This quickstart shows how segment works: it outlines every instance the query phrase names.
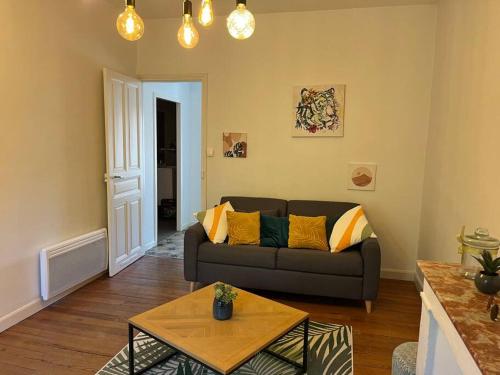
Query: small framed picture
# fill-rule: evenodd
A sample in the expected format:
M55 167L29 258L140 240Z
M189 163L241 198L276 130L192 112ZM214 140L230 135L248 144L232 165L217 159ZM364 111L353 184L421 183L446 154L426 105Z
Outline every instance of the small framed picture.
M243 133L223 132L223 151L224 157L233 158L247 158L247 133Z
M373 163L349 163L348 170L348 190L355 190L374 191L376 187L376 182L377 164Z

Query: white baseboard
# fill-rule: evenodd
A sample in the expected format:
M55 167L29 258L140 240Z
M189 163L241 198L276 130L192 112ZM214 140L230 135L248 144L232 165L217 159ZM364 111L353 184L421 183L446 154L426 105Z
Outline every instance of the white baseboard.
M415 271L394 269L384 268L386 269L381 269L381 278L388 279L402 280L409 281L414 281L415 279Z
M143 245L143 249L142 249L144 252L149 250L157 246L157 242L153 240L149 243L145 245Z
M12 312L0 317L0 332L4 331L34 314L38 312L44 308L54 303L73 292L87 284L106 274L107 270L87 280L64 292L59 295L52 298L47 301L44 301L40 298L34 300L19 308Z

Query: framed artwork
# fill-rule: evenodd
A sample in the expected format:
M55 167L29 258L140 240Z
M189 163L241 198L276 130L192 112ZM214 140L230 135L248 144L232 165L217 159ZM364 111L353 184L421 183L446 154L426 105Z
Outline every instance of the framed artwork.
M292 130L292 137L342 137L344 134L344 125L345 93L346 85L334 85L308 86L298 86L293 89L294 115L294 122Z
M238 133L224 132L223 135L223 151L224 157L235 158L247 158L247 133Z
M376 181L377 165L373 163L349 163L348 174L348 189L353 190L357 190L374 191L376 186Z

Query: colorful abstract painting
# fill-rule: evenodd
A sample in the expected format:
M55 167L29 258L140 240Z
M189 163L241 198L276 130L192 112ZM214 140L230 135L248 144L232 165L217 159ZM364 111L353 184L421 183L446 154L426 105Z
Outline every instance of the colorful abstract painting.
M353 190L375 190L376 175L377 169L377 165L372 163L350 163L348 171L348 189Z
M293 137L342 137L344 132L345 85L322 85L324 86L295 87L293 97L294 103L295 119L292 134Z
M247 158L247 133L223 133L223 149L224 157L235 158Z

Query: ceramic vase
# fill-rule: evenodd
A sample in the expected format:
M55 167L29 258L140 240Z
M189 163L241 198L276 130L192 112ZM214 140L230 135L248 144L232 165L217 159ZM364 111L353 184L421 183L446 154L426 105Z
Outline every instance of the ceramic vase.
M214 298L213 307L213 315L214 319L224 321L222 320L227 320L231 318L232 317L233 309L233 302L227 303L223 303L225 302L215 299Z
M500 289L500 279L499 275L487 275L482 271L477 273L475 277L475 284L477 289L481 292L485 294L492 295L497 293Z

